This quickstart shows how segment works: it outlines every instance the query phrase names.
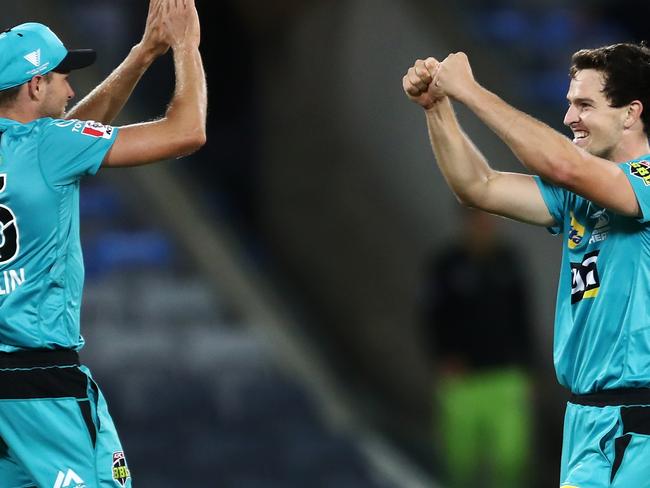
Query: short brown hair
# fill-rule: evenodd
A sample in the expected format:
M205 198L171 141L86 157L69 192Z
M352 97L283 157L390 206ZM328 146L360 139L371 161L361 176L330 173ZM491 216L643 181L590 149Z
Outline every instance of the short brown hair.
M621 107L630 103L635 100L639 100L643 105L641 117L646 135L650 136L650 50L646 44L620 43L593 49L583 49L575 53L572 57L572 64L569 74L573 79L578 71L586 69L593 69L602 73L604 78L604 85L603 92L612 107Z

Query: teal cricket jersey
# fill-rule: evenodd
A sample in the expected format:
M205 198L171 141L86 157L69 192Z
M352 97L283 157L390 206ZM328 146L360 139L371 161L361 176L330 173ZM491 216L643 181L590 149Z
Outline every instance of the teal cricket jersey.
M2 226L2 241L0 245L0 351L11 352L18 350L38 348L81 348L84 342L80 334L80 310L84 272L79 233L79 180L84 175L96 173L117 135L118 129L91 121L39 119L26 124L0 118L0 222Z
M642 158L618 165L632 184L642 212L642 218L625 217L600 207L569 191L547 183L539 177L535 178L548 208L558 225L550 230L556 234L562 233L564 238L563 252L557 297L554 338L554 362L559 382L574 393L583 394L605 389L639 387L650 387L650 154Z

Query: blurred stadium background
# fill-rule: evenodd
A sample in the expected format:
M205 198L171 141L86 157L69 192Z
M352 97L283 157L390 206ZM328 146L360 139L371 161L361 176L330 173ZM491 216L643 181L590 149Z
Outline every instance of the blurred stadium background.
M427 141L423 115L402 94L401 77L416 58L466 50L479 80L510 102L561 130L570 54L579 48L642 38L649 9L647 2L629 0L576 2L545 1L291 0L198 0L203 26L203 50L210 90L209 142L201 152L187 159L129 171L105 171L84 181L81 201L83 240L87 273L82 329L88 343L82 355L107 395L138 487L207 486L240 488L321 487L352 488L440 486L439 448L431 419L431 400L436 378L423 342L418 302L424 263L456 231L454 201L437 171ZM530 469L531 486L557 486L564 393L556 384L551 362L552 325L560 244L542 229L504 223L500 230L522 250L527 267L536 328L535 387L535 457ZM100 55L97 65L71 78L79 97L86 93L114 68L140 36L146 14L147 0L26 0L2 3L5 28L28 20L49 24L69 47L95 47ZM144 78L117 125L160 117L174 87L170 56L158 61ZM487 130L461 110L461 122L497 169L520 170L515 160Z

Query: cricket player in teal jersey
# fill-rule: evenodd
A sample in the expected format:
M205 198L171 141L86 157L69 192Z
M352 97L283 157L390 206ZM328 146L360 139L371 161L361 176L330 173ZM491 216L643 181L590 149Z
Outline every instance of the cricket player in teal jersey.
M562 233L564 242L555 321L554 359L558 380L573 393L566 409L560 483L564 488L650 487L650 247L650 50L642 45L620 44L579 51L573 55L568 96L569 105L564 121L574 134L573 142L511 106L475 82L466 54L450 54L441 64L433 58L418 60L402 79L407 96L425 109L431 142L439 166L453 192L462 203L520 221L547 227L555 234ZM496 133L535 176L494 171L458 125L449 98L462 102Z
M79 186L82 176L95 174L101 167L127 167L189 154L204 145L207 96L200 50L200 24L193 0L152 0L143 39L111 75L66 115L65 107L74 94L68 80L70 71L90 65L96 56L92 50L68 50L48 27L37 23L22 24L0 33L0 218L2 233L0 244L0 488L58 488L131 487L131 477L127 461L103 397L87 368L79 364L78 351L83 345L79 320L84 271L79 238ZM176 90L164 116L160 120L118 128L107 125L120 111L139 79L152 61L170 48L173 52L176 76Z

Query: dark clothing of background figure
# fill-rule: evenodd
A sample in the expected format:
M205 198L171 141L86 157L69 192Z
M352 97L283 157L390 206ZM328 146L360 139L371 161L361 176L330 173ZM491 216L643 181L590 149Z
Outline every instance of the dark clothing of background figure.
M478 253L471 253L465 245L453 244L433 260L427 273L426 316L426 329L431 352L439 361L452 360L471 370L513 365L528 367L531 363L530 313L528 309L525 281L517 255L506 244L498 243L491 249Z

